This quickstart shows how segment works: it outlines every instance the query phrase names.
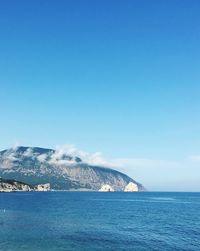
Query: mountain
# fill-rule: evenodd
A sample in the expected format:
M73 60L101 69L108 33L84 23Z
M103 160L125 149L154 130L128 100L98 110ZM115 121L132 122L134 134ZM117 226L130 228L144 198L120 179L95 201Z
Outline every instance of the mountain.
M14 179L34 186L38 184L50 183L51 189L58 190L85 190L98 191L104 185L109 185L116 191L124 191L125 187L131 182L137 185L139 190L143 190L143 186L125 174L122 173L113 169L99 166L93 166L86 163L79 157L66 154L57 150L34 147L29 147L19 146L21 147L11 148L0 152L0 177L7 179Z

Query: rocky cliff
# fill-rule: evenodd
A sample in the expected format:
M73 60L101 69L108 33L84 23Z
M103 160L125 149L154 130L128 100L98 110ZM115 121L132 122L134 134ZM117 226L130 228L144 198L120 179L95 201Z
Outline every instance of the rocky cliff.
M47 183L51 184L51 188L55 190L85 190L98 191L105 184L109 185L116 191L124 191L125 187L131 182L137 185L139 190L143 190L143 186L125 174L109 168L98 166L93 166L86 163L78 156L72 156L59 153L55 150L35 147L18 147L5 150L0 152L0 177L7 179L14 179L34 186L38 184L42 184Z
M50 191L50 184L41 184L34 186L33 186L29 184L14 180L8 179L4 179L0 178L0 192L7 192L24 191Z

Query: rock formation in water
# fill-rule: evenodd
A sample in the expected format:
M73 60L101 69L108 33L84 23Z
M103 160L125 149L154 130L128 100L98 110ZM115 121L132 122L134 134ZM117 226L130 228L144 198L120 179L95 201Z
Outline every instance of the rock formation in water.
M61 152L61 153L56 150L33 147L18 147L5 150L0 152L0 177L7 179L14 179L34 186L38 184L44 184L49 183L52 190L80 190L97 191L102 188L102 184L108 184L116 191L124 191L125 187L131 182L137 185L139 191L144 189L142 185L125 174L110 168L99 166L90 165L84 161L78 156L72 156Z
M48 183L46 184L40 184L35 186L34 189L37 191L50 191L51 189L50 184Z
M99 190L101 192L114 192L114 190L110 185L106 184L102 186Z
M132 182L131 182L125 187L124 192L138 192L138 188L137 184L136 184Z

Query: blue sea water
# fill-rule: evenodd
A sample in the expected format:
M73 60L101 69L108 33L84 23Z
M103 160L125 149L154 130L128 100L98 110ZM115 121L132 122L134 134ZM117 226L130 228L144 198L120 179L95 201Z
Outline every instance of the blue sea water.
M200 251L200 193L160 193L154 192L132 193L107 193L85 192L23 192L19 193L0 193L0 251L64 251L73 250L94 251L98 250L105 251L119 251L123 250L140 251L162 250L165 251Z

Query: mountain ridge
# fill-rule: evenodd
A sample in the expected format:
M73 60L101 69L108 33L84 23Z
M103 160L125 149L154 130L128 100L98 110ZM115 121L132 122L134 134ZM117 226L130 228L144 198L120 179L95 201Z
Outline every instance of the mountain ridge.
M132 182L137 185L140 191L145 189L142 185L123 173L111 168L94 165L90 165L85 162L78 156L74 156L57 150L46 148L36 147L21 146L12 148L0 151L0 177L8 179L14 179L33 185L45 183L50 183L53 190L82 190L97 191L105 184L112 186L115 191L123 191L128 184L128 183Z

